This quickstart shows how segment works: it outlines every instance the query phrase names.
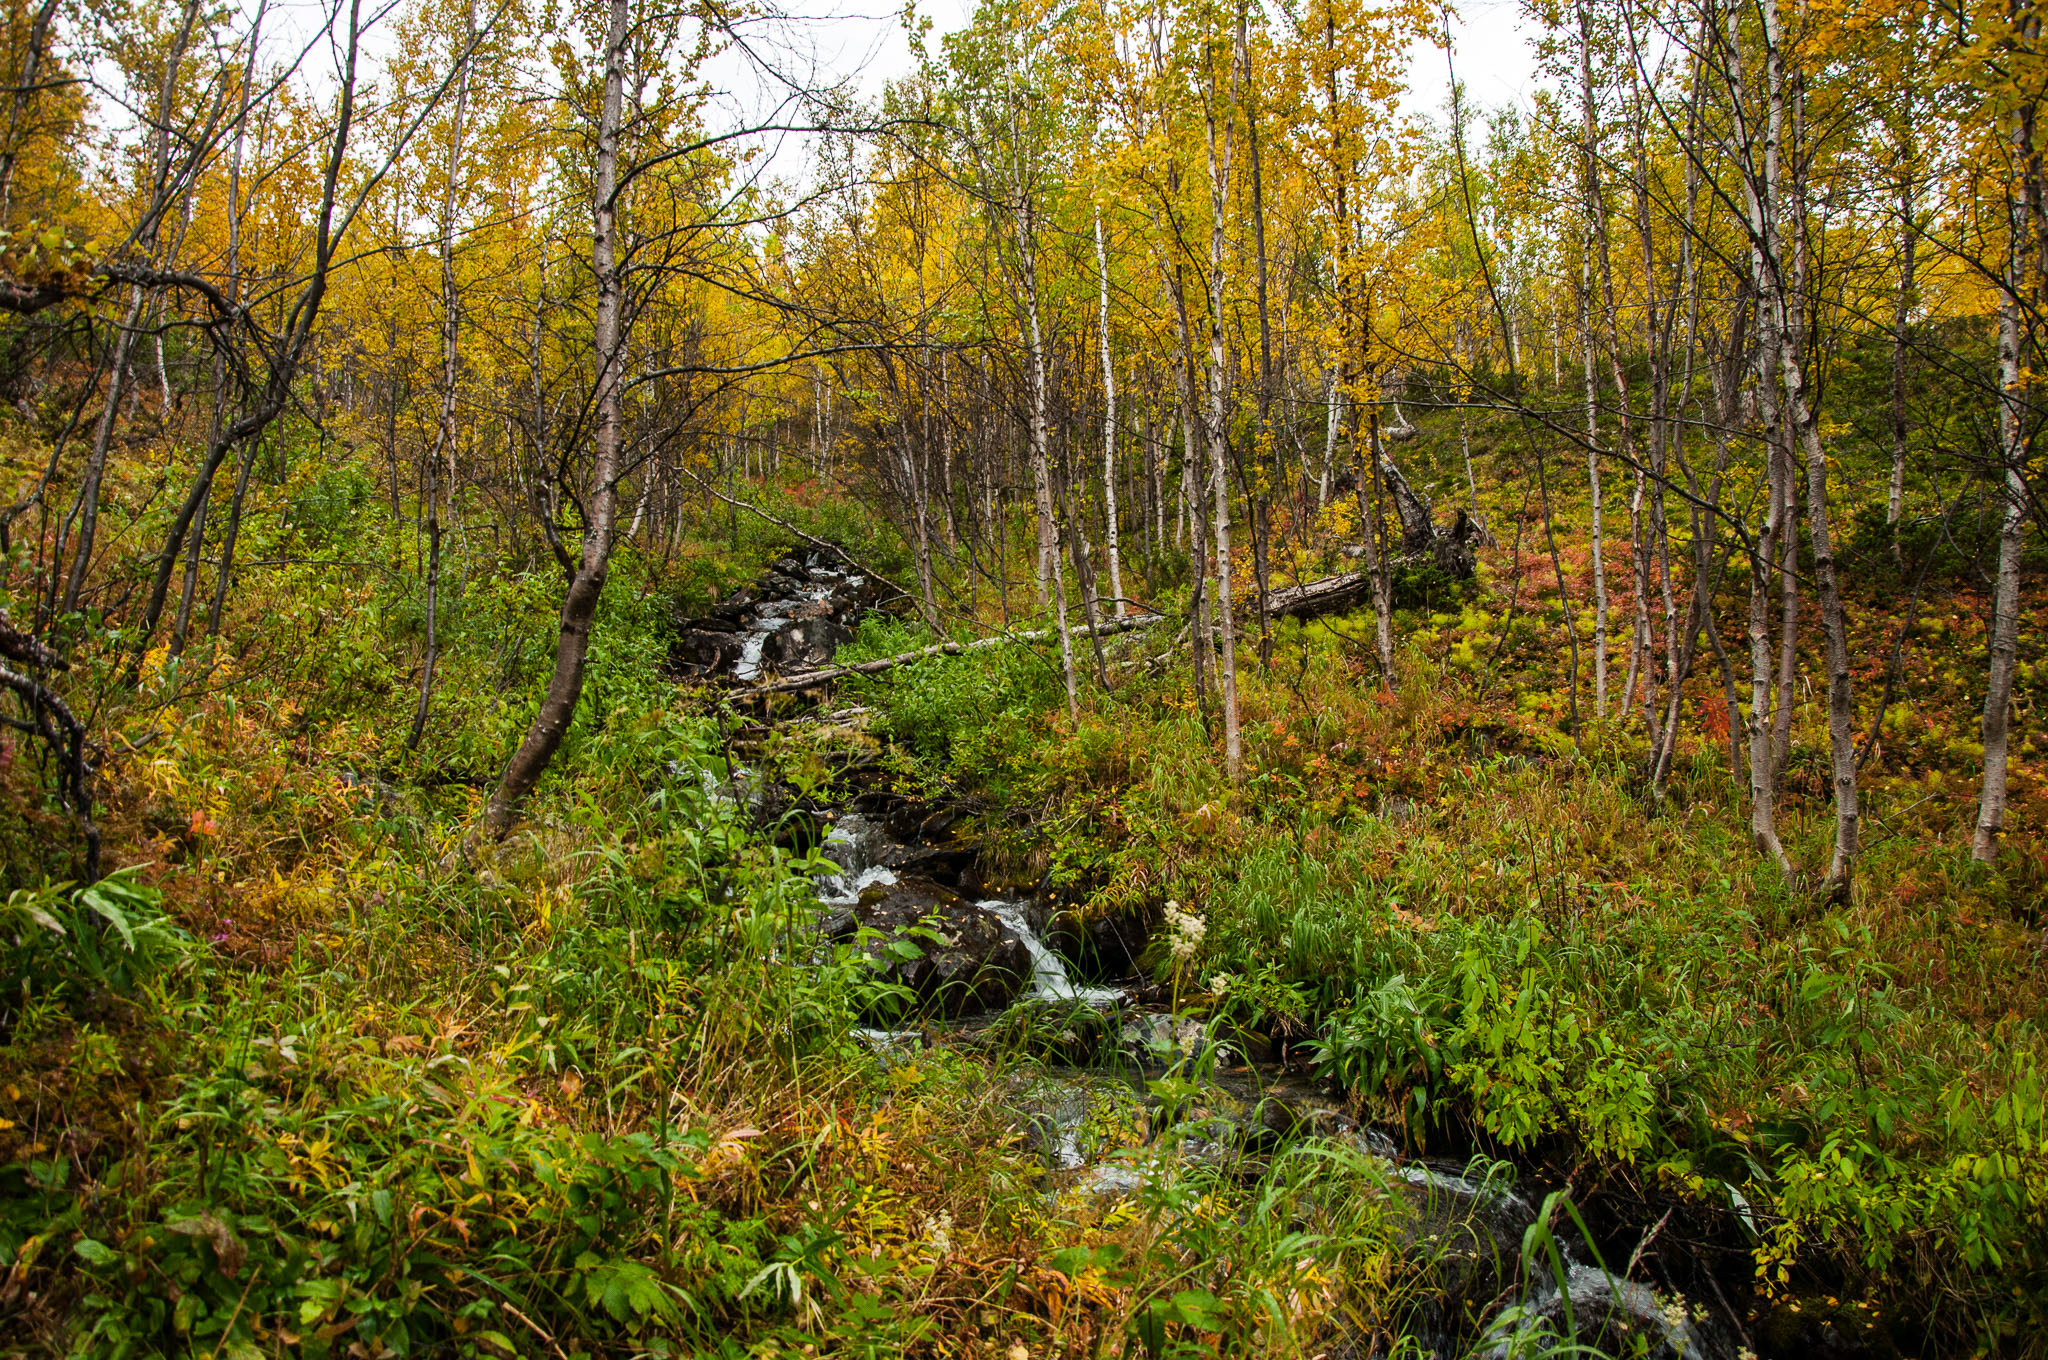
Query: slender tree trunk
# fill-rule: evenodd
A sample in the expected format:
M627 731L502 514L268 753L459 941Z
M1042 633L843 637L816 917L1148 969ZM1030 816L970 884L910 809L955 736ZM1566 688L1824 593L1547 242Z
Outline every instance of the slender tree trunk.
M234 489L230 501L228 519L222 536L214 592L208 614L208 637L216 640L221 632L226 598L230 585L249 481L252 475L258 444L253 439L246 444L238 461Z
M1798 525L1798 486L1795 459L1789 441L1797 436L1786 427L1786 417L1775 392L1766 415L1770 441L1770 455L1775 465L1770 485L1779 502L1778 569L1779 621L1776 684L1778 699L1773 715L1773 756L1775 767L1782 771L1789 761L1795 712L1800 608ZM1786 346L1781 337L1773 352L1781 353Z
M1255 606L1261 668L1271 669L1272 643L1266 600L1270 592L1270 491L1275 471L1267 465L1279 457L1272 424L1273 362L1268 281L1268 256L1264 213L1262 152L1256 92L1259 84L1250 71L1250 49L1247 39L1248 3L1240 5L1238 48L1243 87L1247 93L1245 115L1251 162L1251 209L1254 233L1256 302L1258 315L1260 356L1258 406L1258 443L1254 453L1254 475L1248 479L1247 493L1252 521Z
M426 459L424 485L428 547L426 582L426 647L416 713L405 744L407 750L417 749L429 716L439 653L438 611L442 544L437 491L439 461L445 454L453 464L459 365L459 298L454 262L455 213L457 208L475 18L473 4L465 16L463 43L458 63L439 230L439 255L442 311L442 348L441 401L436 443Z
M592 265L598 292L593 337L598 357L593 465L581 557L565 592L553 673L535 718L485 809L485 829L498 840L510 832L526 799L547 768L566 735L582 692L591 627L608 573L614 542L623 413L621 385L625 345L622 312L624 282L618 261L617 206L624 75L629 35L630 0L610 0L600 124L597 142Z
M1210 244L1208 390L1207 434L1214 505L1214 536L1216 563L1215 605L1221 638L1218 671L1224 732L1226 772L1233 781L1242 775L1242 749L1237 700L1235 625L1232 596L1229 491L1227 462L1229 378L1225 345L1225 234L1231 154L1230 130L1226 121L1219 143L1216 101L1218 92L1212 84L1205 119L1205 134L1211 191L1212 225Z
M129 303L115 339L106 395L78 495L80 508L79 528L58 614L68 614L76 610L95 544L100 494L115 422L123 396L132 355L132 346L147 294L140 285L131 287Z
M1085 508L1084 480L1074 476L1066 460L1062 460L1055 504L1073 531L1067 543L1077 583L1082 593L1087 636L1091 646L1098 684L1106 692L1108 688L1106 661L1101 640L1099 604L1100 599L1099 584L1093 569L1093 549L1087 534Z
M194 517L171 639L168 652L173 658L181 656L188 636L197 592L200 561L204 548L212 485L209 478L206 492ZM213 418L217 426L218 414ZM220 385L217 380L215 386L217 391Z
M1890 390L1891 408L1892 462L1887 501L1887 524L1891 529L1894 561L1902 561L1899 533L1903 513L1908 436L1907 385L1911 314L1916 295L1917 233L1916 227L1913 160L1909 133L1902 139L1899 208L1901 240L1901 269L1893 319L1893 343ZM1911 120L1910 98L1905 113Z
M80 491L82 511L73 564L63 595L62 613L75 609L96 541L100 493L113 426L126 383L134 339L148 294L140 284L131 287L127 313L116 341L106 400ZM144 205L150 224L137 243L145 258L153 254L168 186L172 114L180 68L198 15L198 0L186 0L178 30L165 57L165 67L159 87L152 133L149 196Z
M1804 327L1794 313L1795 303L1778 268L1768 272L1775 286L1765 299L1776 331L1789 434L1796 434L1806 462L1809 535L1821 605L1828 684L1828 721L1837 836L1824 890L1846 901L1859 848L1860 810L1854 730L1854 706L1844 614L1832 544L1826 456L1819 432L1819 414L1809 398L1802 356ZM1779 186L1780 157L1767 159L1767 195L1780 209L1767 215L1767 223L1790 215L1795 232L1804 232L1805 206L1805 166L1794 162L1789 202ZM1782 126L1786 82L1776 0L1763 0L1772 121ZM1796 560L1788 551L1785 580L1796 579ZM1790 535L1792 479L1787 477L1787 528ZM1789 710L1789 692L1780 699Z
M1819 414L1807 404L1802 367L1793 346L1783 349L1785 386L1804 447L1807 477L1809 533L1821 605L1828 684L1828 722L1836 823L1835 846L1825 888L1846 901L1859 848L1860 810L1854 725L1855 713L1845 614L1832 542L1826 454L1819 432Z
M1749 760L1752 839L1758 852L1773 857L1788 880L1793 876L1793 867L1774 828L1777 768L1771 733L1772 673L1769 618L1770 574L1782 511L1774 498L1752 552L1749 627L1752 684L1748 725L1750 741Z
M1461 408L1459 415L1459 438L1464 467L1468 478L1468 495L1473 514L1477 516L1479 505L1479 496L1477 490L1469 437L1468 412Z
M1150 548L1154 563L1164 555L1166 543L1164 469L1167 460L1161 442L1170 435L1170 421L1157 405L1146 408L1145 439L1145 453L1150 507Z
M1112 616L1124 613L1124 592L1120 554L1116 451L1118 411L1118 397L1111 343L1110 318L1110 277L1100 210L1094 213L1094 239L1099 281L1099 325L1105 404L1103 427L1103 487L1105 506L1105 547L1113 601Z
M1374 468L1370 471L1361 466L1358 487L1362 524L1362 544L1374 608L1376 654L1384 688L1391 690L1395 679L1392 632L1391 543L1386 527L1384 506L1385 478L1379 471L1388 463L1383 450L1379 426L1379 407L1376 403L1367 408L1368 431L1365 446Z
M239 528L242 499L258 439L283 410L313 341L334 257L353 214L336 223L335 214L354 125L357 68L361 52L361 0L347 0L347 35L342 56L335 126L321 172L321 195L313 220L313 241L306 282L288 306L282 294L277 300L284 327L272 345L268 376L254 407L215 438L183 503L175 514L156 562L149 596L137 634L130 679L136 675L162 613L170 581L190 527L210 491L212 480L230 450L247 445L219 571L223 582L217 586L214 623L216 627L225 579L231 567L233 542Z
M953 413L950 368L950 349L942 349L940 355L941 406L937 416L941 447L941 477L943 530L948 548L949 560L957 562L957 553L960 542L955 514L956 490L956 459L953 440ZM970 572L969 581L971 590L973 578Z
M1660 322L1649 178L1649 157L1643 130L1648 116L1639 82L1632 70L1630 81L1632 111L1633 191L1643 270L1643 333L1650 393L1647 429L1648 463L1637 465L1631 510L1636 598L1636 649L1642 687L1641 709L1654 751L1662 746L1658 709L1657 661L1650 604L1660 549L1668 549L1662 502L1667 448L1668 335L1664 324L1677 313L1675 300ZM1677 652L1675 607L1666 557L1661 584L1667 663L1675 662ZM1667 664L1668 674L1676 674L1675 667Z
M1324 385L1325 399L1325 436L1321 471L1318 481L1316 509L1320 514L1327 505L1333 477L1336 445L1343 399L1338 383L1337 368L1326 369Z
M1577 4L1581 116L1582 204L1586 219L1586 235L1582 246L1580 322L1584 347L1584 375L1590 497L1590 550L1594 589L1594 704L1596 718L1604 719L1607 710L1609 607L1604 560L1603 523L1604 508L1599 453L1596 352L1598 347L1593 309L1595 243L1605 257L1604 205L1599 180L1599 138L1591 65L1592 50L1591 17L1585 0Z
M1781 340L1777 310L1768 299L1774 286L1775 235L1770 218L1772 203L1767 187L1774 177L1779 122L1774 116L1767 124L1762 151L1767 167L1760 173L1753 163L1744 169L1743 206L1749 240L1751 281L1757 296L1757 338L1752 360L1758 398L1762 409L1769 486L1764 520L1749 553L1751 583L1748 620L1751 666L1751 699L1748 719L1751 833L1756 850L1774 860L1788 883L1796 873L1776 831L1775 813L1778 764L1772 734L1772 663L1769 622L1771 589L1779 536L1792 533L1784 483L1784 461L1777 451L1776 402L1772 394ZM1730 104L1739 114L1746 106L1740 31L1730 31L1724 39L1731 84ZM1755 152L1754 131L1745 124L1746 150Z
M1207 733L1209 729L1209 688L1210 652L1213 639L1209 621L1209 560L1205 518L1199 509L1197 469L1201 461L1198 450L1203 444L1195 375L1196 364L1183 293L1176 278L1174 289L1176 330L1181 349L1180 364L1183 444L1182 463L1182 515L1190 556L1191 595L1190 600L1191 664L1198 709Z
M1974 859L1988 863L1996 859L2006 811L2009 751L2009 720L2019 625L2020 566L2025 534L2028 494L2024 474L2027 440L2024 386L2029 338L2023 313L2025 215L2020 203L2009 201L2010 239L1999 316L2000 407L1999 424L2005 505L2002 517L1990 636L1986 694L1981 727L1985 756L1972 852ZM2023 166L2032 157L2032 107L2018 121L2017 156Z
M1029 440L1040 549L1041 590L1049 575L1061 647L1062 672L1070 720L1078 727L1080 717L1073 648L1069 621L1064 568L1061 561L1058 518L1051 483L1048 418L1049 395L1041 324L1033 214L1027 204L1017 224L1024 279L1028 334L1027 366L1030 395Z

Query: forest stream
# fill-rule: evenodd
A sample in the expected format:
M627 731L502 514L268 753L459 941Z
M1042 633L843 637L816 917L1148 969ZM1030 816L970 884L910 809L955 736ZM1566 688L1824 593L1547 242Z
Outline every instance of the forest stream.
M820 804L795 799L744 764L777 722L820 721L857 730L866 711L833 708L829 697L795 716L765 722L741 734L730 786L720 791L795 841L815 843L831 867L816 877L821 942L856 942L911 995L921 1023L875 1021L854 1033L882 1065L903 1062L930 1045L1034 1055L1010 1084L1014 1128L1043 1161L1046 1192L1129 1196L1177 1159L1256 1180L1275 1151L1295 1139L1319 1138L1369 1160L1383 1193L1397 1198L1414 1255L1429 1262L1434 1297L1412 1328L1427 1354L1511 1356L1540 1334L1570 1333L1610 1354L1735 1360L1753 1345L1736 1305L1751 1289L1751 1262L1729 1237L1673 1252L1679 1206L1647 1197L1628 1214L1590 1216L1595 1242L1559 1207L1548 1235L1535 1230L1551 1185L1540 1167L1478 1157L1466 1163L1404 1151L1400 1132L1361 1122L1337 1085L1315 1079L1302 1051L1260 1036L1219 1039L1138 968L1156 921L1083 919L1049 893L996 881L963 831L964 809L920 803L887 787L872 751L839 753L840 784L857 790ZM878 596L873 583L834 553L816 547L779 559L757 585L678 629L671 659L679 673L729 684L737 695L772 669L823 666ZM1858 1353L1844 1336L1831 1354Z

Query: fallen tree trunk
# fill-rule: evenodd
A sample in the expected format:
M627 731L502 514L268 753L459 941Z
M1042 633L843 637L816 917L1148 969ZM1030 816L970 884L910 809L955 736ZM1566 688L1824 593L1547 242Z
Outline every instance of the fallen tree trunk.
M965 643L951 641L865 662L800 671L749 687L747 692L761 694L804 690L848 676L874 674L935 656L960 654L988 649L1011 643L1031 643L1047 641L1059 636L1054 629L1043 629L1019 633L1005 633ZM1091 629L1081 630L1080 636L1113 634L1149 627L1167 617L1158 613L1124 617L1099 623Z
M1370 576L1362 570L1322 578L1270 591L1266 598L1266 611L1269 616L1287 616L1306 617L1352 607L1365 598L1370 588Z
M847 676L876 674L931 657L962 654L1014 643L1046 642L1058 636L1054 630L1044 629L1018 633L1005 633L969 642L945 642L871 661L799 671L746 688L746 692L760 694L806 690ZM1269 591L1265 598L1267 615L1307 617L1353 607L1369 590L1369 578L1365 572L1348 572ZM1165 614L1151 613L1107 620L1080 634L1102 636L1148 628L1168 618Z

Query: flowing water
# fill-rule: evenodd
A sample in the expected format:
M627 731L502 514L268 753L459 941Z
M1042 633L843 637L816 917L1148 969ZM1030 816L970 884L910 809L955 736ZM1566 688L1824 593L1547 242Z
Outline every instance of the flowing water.
M1127 999L1128 989L1105 986L1077 986L1071 980L1064 960L1044 944L1030 925L1022 903L987 898L975 904L996 916L1022 944L1030 957L1032 968L1028 996L1040 1000L1062 1002L1080 1002L1091 1006L1104 1007L1119 1005Z

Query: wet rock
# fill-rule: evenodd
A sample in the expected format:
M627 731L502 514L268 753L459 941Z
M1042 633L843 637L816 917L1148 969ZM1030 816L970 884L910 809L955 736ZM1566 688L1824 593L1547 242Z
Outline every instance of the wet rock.
M829 662L839 646L853 637L853 631L829 616L821 616L795 620L786 628L771 636L764 655L780 669L793 670L821 666Z
M671 641L669 657L670 666L677 671L687 673L709 673L728 669L739 660L744 643L738 633L699 627L689 627L678 631Z
M828 664L840 646L852 637L852 627L881 597L876 584L846 570L840 554L820 549L807 549L778 559L757 582L695 618L678 618L671 647L670 669L687 677L723 677L753 683L765 671L795 671ZM723 635L726 643L710 640Z
M1086 939L1086 926L1079 912L1071 908L1059 908L1050 912L1043 933L1048 945L1068 959L1078 958Z
M1122 1027L1122 1048L1132 1061L1144 1068L1171 1067L1199 1056L1205 1046L1203 1027L1195 1020L1166 1013L1147 1012L1132 1016Z
M852 910L857 929L864 926L879 932L869 956L888 961L887 975L914 991L921 1003L951 1017L1002 1007L1014 1000L1032 972L1027 950L992 911L965 901L935 881L911 878L868 888ZM916 957L899 958L901 943L918 950Z
M1480 1353L1490 1360L1526 1353L1531 1345L1551 1336L1606 1354L1638 1357L1642 1360L1720 1360L1734 1353L1709 1329L1697 1324L1684 1298L1664 1299L1643 1284L1620 1280L1602 1269L1581 1263L1569 1265L1562 1290L1554 1280L1544 1280L1521 1306L1503 1315L1494 1332L1495 1343Z
M917 826L916 837L919 841L929 844L937 844L953 840L967 817L966 810L956 805L942 807L926 816Z
M905 846L892 844L883 851L879 861L902 876L914 875L929 878L953 888L965 895L979 886L979 877L968 874L976 858L978 847L960 844L937 846Z
M930 813L928 806L921 801L890 793L883 793L878 797L870 795L867 806L863 810L882 817L890 835L902 842L909 843L918 840L920 826Z

